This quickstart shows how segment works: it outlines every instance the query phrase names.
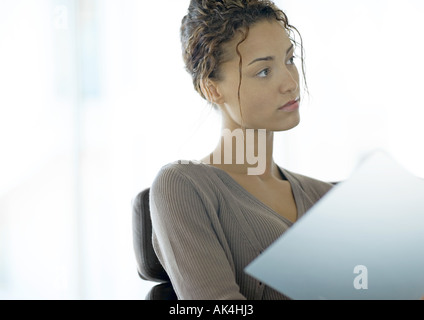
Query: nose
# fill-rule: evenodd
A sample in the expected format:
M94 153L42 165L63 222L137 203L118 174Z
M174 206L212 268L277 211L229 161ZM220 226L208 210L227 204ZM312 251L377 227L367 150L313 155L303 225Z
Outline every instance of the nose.
M289 93L294 93L298 90L299 82L299 76L297 70L291 70L286 65L282 67L282 72L280 80L280 92L284 94Z

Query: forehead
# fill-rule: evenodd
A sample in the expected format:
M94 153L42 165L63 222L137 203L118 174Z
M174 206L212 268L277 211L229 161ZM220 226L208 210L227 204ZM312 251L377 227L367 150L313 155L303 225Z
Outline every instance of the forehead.
M239 45L239 50L244 60L254 59L260 56L265 56L285 54L287 50L292 44L287 31L282 23L276 20L271 21L269 20L263 20L251 26L246 40ZM236 48L238 44L243 38L240 32L235 38L223 46L225 56L224 61L229 62L238 58Z

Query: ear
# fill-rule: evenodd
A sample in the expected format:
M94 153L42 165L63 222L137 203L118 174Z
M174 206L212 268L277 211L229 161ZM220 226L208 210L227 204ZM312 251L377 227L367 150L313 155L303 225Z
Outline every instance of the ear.
M200 82L200 87L203 94L209 102L216 104L222 104L224 102L224 98L220 91L218 84L216 82L209 79L202 79Z

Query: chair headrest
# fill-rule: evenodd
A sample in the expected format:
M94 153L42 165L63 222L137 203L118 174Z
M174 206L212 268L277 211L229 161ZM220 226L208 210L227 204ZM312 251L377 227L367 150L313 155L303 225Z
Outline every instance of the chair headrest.
M142 279L157 282L165 282L169 281L169 277L159 261L153 248L152 241L152 227L149 203L149 196L150 188L147 188L138 194L133 203L132 223L133 229L133 243L137 264L138 273Z

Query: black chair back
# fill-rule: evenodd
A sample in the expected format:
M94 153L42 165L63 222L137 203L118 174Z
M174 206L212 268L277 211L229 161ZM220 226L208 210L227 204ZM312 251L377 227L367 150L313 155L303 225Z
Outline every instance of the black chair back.
M160 283L152 288L146 297L146 300L178 300L169 278L166 272L159 261L153 248L152 241L152 225L150 211L149 196L150 188L147 188L138 194L133 203L132 223L133 231L133 243L137 265L138 275L144 280Z

